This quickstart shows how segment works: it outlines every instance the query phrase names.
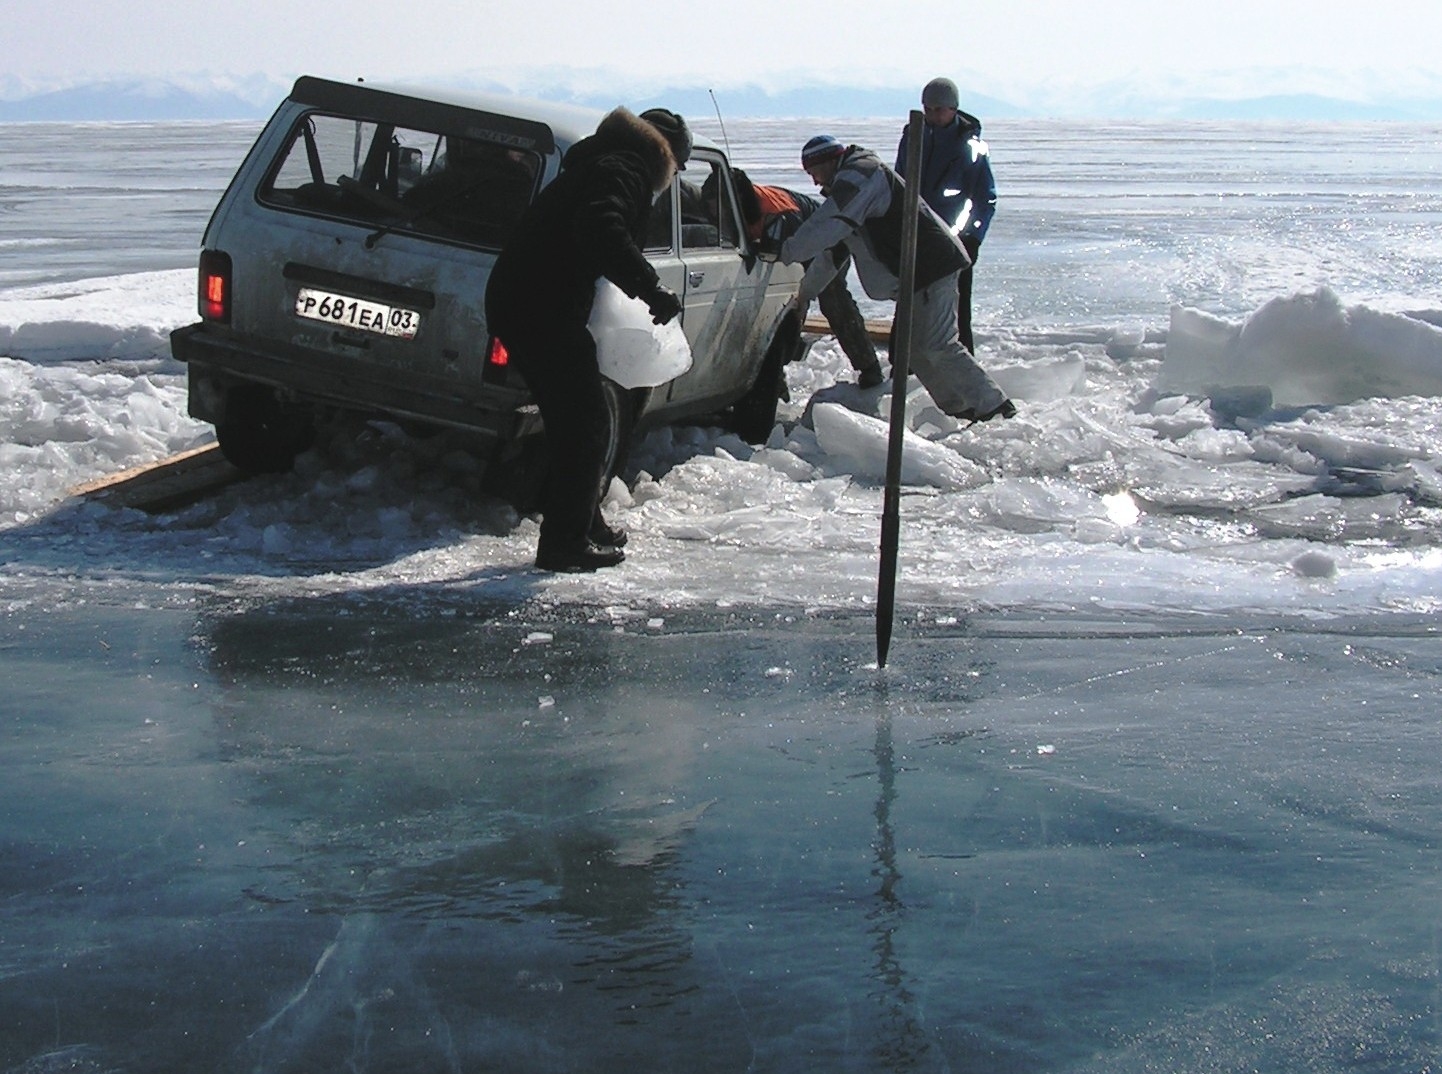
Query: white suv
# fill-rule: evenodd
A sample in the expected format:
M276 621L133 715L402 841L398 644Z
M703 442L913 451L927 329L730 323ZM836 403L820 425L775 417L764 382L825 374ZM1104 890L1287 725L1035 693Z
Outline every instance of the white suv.
M508 233L535 193L556 176L567 148L594 131L602 113L550 103L302 77L262 132L218 204L204 235L199 270L200 321L172 333L172 353L188 365L190 414L215 425L221 449L232 463L251 472L285 470L309 444L316 418L328 410L357 411L424 425L460 427L482 435L501 461L504 448L541 429L539 415L487 329L483 301L490 268ZM719 147L698 137L692 158L654 214L645 252L665 284L683 298L682 324L695 360L689 372L657 388L629 392L607 383L624 430L719 415L755 443L769 435L784 386L783 365L802 355L801 326L784 310L799 281L799 269L757 259L744 234L727 158ZM715 174L720 201L705 202L700 188ZM471 169L466 184L446 185L461 160Z

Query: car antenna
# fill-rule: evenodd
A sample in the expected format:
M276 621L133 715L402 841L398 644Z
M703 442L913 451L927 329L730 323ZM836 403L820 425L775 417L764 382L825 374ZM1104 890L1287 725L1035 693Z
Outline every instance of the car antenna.
M717 116L721 131L723 142L726 147L728 159L732 156L728 138L726 132L719 105L714 90L708 88L708 93L712 100Z

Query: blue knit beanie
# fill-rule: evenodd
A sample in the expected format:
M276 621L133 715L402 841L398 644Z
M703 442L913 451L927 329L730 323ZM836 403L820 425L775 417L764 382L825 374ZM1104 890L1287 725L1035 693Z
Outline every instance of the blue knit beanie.
M840 156L845 152L845 146L833 136L824 134L815 136L808 140L802 149L801 158L803 168L809 168L816 163Z

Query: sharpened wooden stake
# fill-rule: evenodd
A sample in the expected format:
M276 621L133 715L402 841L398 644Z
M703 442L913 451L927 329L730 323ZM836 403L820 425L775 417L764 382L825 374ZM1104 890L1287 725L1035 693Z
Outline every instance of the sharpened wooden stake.
M899 291L896 304L894 350L890 356L892 369L892 392L883 513L881 523L876 622L877 660L879 668L885 668L888 658L893 625L900 522L899 515L900 485L904 434L906 427L906 402L911 348L919 203L919 183L912 181L905 184ZM923 114L920 110L911 110L908 131L907 176L920 176Z

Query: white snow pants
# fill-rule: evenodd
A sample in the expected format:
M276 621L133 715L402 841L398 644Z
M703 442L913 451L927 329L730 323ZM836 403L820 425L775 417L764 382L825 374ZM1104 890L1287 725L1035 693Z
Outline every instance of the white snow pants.
M975 417L996 409L1007 398L1003 391L959 340L957 316L957 274L953 273L917 292L913 303L910 371L914 372L942 411L952 416Z

